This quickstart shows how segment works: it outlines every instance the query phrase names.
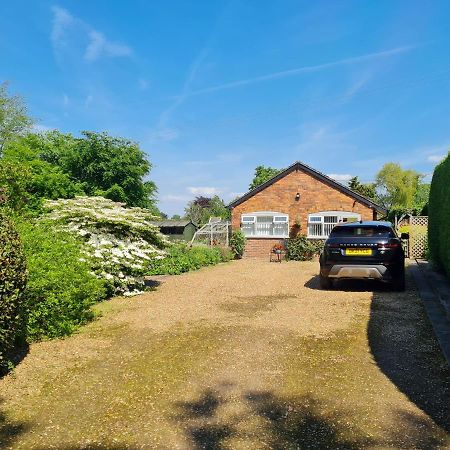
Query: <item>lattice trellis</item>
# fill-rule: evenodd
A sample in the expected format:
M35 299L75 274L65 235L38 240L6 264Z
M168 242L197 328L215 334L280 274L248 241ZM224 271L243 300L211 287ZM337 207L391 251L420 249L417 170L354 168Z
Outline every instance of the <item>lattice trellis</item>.
M424 257L427 248L428 240L428 216L411 216L410 221L410 228L409 251L409 258L420 258Z

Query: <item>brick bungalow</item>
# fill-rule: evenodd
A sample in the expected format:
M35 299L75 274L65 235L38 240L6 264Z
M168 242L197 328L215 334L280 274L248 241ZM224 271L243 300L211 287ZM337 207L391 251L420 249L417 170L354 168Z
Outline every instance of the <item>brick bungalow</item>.
M296 162L289 167L271 179L247 193L230 204L233 230L241 229L247 237L247 242L244 257L267 257L274 245L278 243L283 244L285 239L300 234L306 234L309 239L326 239L334 225L340 222L360 220L375 220L381 215L385 215L387 210L365 197L312 168L300 162Z

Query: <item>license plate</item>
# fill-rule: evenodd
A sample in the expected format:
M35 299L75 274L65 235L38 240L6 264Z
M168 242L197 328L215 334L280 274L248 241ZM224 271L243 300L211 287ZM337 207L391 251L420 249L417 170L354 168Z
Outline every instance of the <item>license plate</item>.
M372 252L372 250L370 249L360 249L357 248L353 249L346 249L345 251L345 255L348 256L371 256Z

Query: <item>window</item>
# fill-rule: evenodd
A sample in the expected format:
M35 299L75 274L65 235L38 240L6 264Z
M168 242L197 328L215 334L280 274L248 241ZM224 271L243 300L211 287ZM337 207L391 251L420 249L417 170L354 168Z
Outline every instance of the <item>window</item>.
M289 229L289 219L288 215L276 212L254 212L256 213L246 214L241 216L241 229L245 236L252 237L288 237Z
M327 211L323 212L308 215L308 238L325 239L328 237L335 225L341 222L346 222L357 221L361 219L361 216L357 213L341 211Z

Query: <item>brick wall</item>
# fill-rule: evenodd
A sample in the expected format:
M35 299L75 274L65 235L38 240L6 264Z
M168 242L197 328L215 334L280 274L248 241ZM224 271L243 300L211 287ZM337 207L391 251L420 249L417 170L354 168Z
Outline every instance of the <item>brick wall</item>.
M235 207L232 211L232 229L240 229L241 214L263 211L273 211L288 214L290 231L298 218L301 224L301 233L306 234L308 214L324 211L344 211L355 212L361 215L362 220L373 220L377 217L372 209L350 196L338 190L331 185L300 170L294 170L282 178ZM247 239L247 246L245 256L266 256L278 239ZM300 200L295 199L297 193L300 193Z
M269 254L275 244L284 244L284 239L275 239L265 238L261 239L255 238L247 238L244 254L243 257L254 258L260 258L265 257L269 258Z

